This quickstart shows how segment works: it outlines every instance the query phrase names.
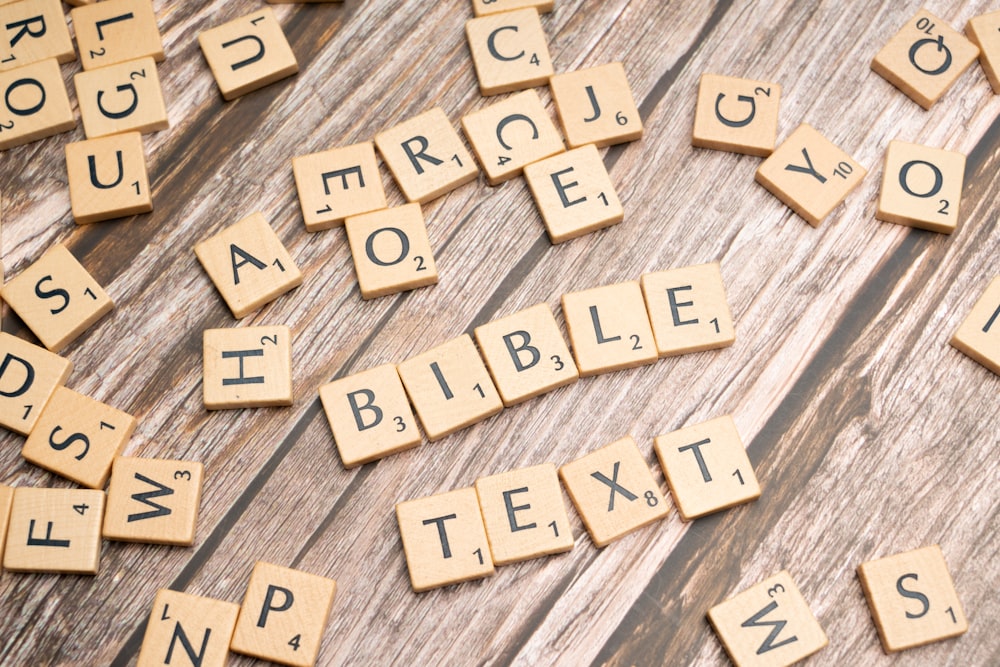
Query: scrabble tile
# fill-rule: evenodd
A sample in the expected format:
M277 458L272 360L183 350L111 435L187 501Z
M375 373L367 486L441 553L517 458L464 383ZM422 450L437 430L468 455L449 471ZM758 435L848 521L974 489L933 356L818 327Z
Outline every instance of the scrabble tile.
M592 145L587 145L545 159L525 167L524 175L544 222L552 243L559 243L620 222L623 218L623 209L613 185L596 147Z
M514 10L529 7L535 8L540 13L552 12L554 5L554 0L472 0L473 11L476 16L481 16Z
M91 70L151 56L157 63L165 59L162 40L157 24L151 0L105 0L98 3L75 8L70 13L80 50L80 59L84 70Z
M101 523L105 502L104 491L85 489L61 489L18 487L14 491L3 563L5 569L23 572L54 572L84 574L98 574L101 540Z
M293 402L291 359L291 332L288 326L263 326L204 330L203 389L205 407L209 410L277 406L290 406Z
M781 91L781 86L776 83L709 74L705 73L700 79L692 138L692 146L765 157L772 153L776 143Z
M497 185L521 174L525 165L564 151L563 141L536 92L532 90L527 90L461 118L463 129L491 185Z
M285 665L308 666L315 664L336 591L336 580L259 561L255 564L241 608L230 647L232 651Z
M74 219L79 225L133 215L152 211L152 200L141 134L137 131L100 138L66 144L65 149L71 205Z
M231 100L297 73L298 64L287 39L271 8L264 7L248 15L203 32L198 35L198 42L224 99Z
M545 302L477 327L474 332L476 341L503 402L504 406L510 406L574 382L579 378L579 373L550 307Z
M8 526L13 498L14 488L4 485L0 485L0 554L3 554L8 530Z
M175 656L180 664L189 664L201 667L223 667L227 664L229 647L239 611L239 606L233 603L193 595L167 589L162 589L157 592L148 620L137 662L137 667L160 667L171 664Z
M59 352L112 309L114 304L108 295L64 245L57 243L31 265L5 284L0 292L3 298L50 351Z
M321 3L342 2L345 0L265 0L270 4L291 4L314 3Z
M493 562L497 566L568 551L573 548L574 542L555 465L543 464L478 479L475 485Z
M409 359L398 365L397 369L408 396L415 409L428 439L434 441L500 412L503 406L492 380L469 335L465 334Z
M136 428L136 419L127 413L64 387L58 387L42 412L41 417L24 444L22 456L32 463L89 488L103 489L111 470L112 463L121 453Z
M130 457L118 457L114 462L108 493L107 510L103 526L103 535L108 540L189 546L194 543L202 487L203 465L198 462Z
M55 59L48 59L13 70L0 73L0 120L0 151L74 129L76 122L58 64Z
M730 346L735 340L735 330L718 262L644 274L640 280L659 356L664 357Z
M495 572L475 488L469 487L396 504L396 514L412 588L416 593L448 585L489 576Z
M170 126L154 59L148 57L76 74L74 80L82 121L87 139L133 131L144 133L166 129Z
M1000 275L992 280L969 314L958 328L950 341L951 345L1000 376Z
M362 297L370 299L438 283L438 274L420 205L413 203L349 217L344 222Z
M861 181L867 173L865 168L807 124L802 124L760 165L754 179L813 226L818 226L846 197Z
M569 146L573 148L592 143L599 147L637 140L642 136L643 126L622 63L617 62L555 75L550 80L552 95Z
M668 508L658 485L632 437L627 436L561 467L559 474L573 503L581 517L595 546L602 547L640 528L665 517L668 513Z
M968 624L940 547L932 545L926 547L863 563L858 567L857 572L884 650L889 653L905 650L961 635L967 631Z
M589 376L653 363L658 359L657 350L639 283L636 280L564 294L562 298L562 306L576 363L582 378Z
M385 208L387 204L380 173L378 169L373 144L366 142L318 153L292 158L293 171L306 230L312 232L328 229L343 223L346 217Z
M487 96L545 85L554 71L548 48L546 37L537 11L533 7L474 18L466 22L466 35L478 79L481 94Z
M884 78L925 109L929 109L952 85L979 55L979 48L944 22L922 8L888 41L871 62L871 69Z
M785 667L819 651L828 644L827 637L798 589L788 571L782 571L768 579L751 587L709 610L708 618L733 663L738 667Z
M683 520L687 521L754 500L760 496L761 490L732 417L727 415L656 437L654 448L667 481L671 494Z
M886 152L886 159L877 211L875 217L880 220L906 225L943 233L950 233L955 230L958 221L966 158L963 154L953 151L932 148L900 141L891 141Z
M421 444L421 435L395 365L385 364L320 386L319 392L344 468L351 468Z
M50 58L55 58L60 64L75 60L75 53L61 3L57 0L22 0L0 6L0 24L4 29L0 36L0 71L12 69Z
M965 32L971 42L980 48L979 61L995 93L1000 95L1000 10L972 18L966 26Z
M65 383L73 367L72 362L46 350L7 333L0 331L0 425L20 434L27 435L33 430L44 408L57 388Z
M240 319L302 283L302 274L281 242L261 213L253 213L208 239L193 246L196 256L227 304L235 318Z
M427 203L476 178L478 169L464 143L441 108L437 107L375 135L374 142L385 163L407 200L411 202Z

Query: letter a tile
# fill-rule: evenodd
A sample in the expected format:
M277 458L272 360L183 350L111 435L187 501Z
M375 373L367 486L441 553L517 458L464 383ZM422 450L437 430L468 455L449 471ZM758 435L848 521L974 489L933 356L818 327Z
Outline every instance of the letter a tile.
M980 48L979 61L995 93L1000 95L1000 10L973 18L968 22L965 32L969 39Z
M8 570L24 572L49 572L87 574L98 574L101 543L101 524L105 503L105 493L99 490L63 489L19 487L15 489L8 529L3 565Z
M665 357L730 346L735 340L735 331L719 264L711 263L701 265L645 274L640 279L659 356Z
M292 164L297 190L306 230L312 232L328 229L343 223L347 217L386 208L387 202L373 146L369 141L318 153L292 158Z
M552 94L570 149L592 143L600 147L637 140L642 136L643 126L622 63L616 62L591 68L553 75L550 80Z
M16 69L0 73L0 151L74 129L76 122L59 66L55 59L47 59Z
M80 50L81 63L85 70L91 70L145 57L152 57L157 63L165 59L162 40L157 24L151 0L105 0L100 2L71 10L70 14Z
M43 410L58 387L63 385L71 372L74 364L66 359L5 332L0 332L0 425L20 434L27 435L33 430Z
M74 219L79 225L133 215L152 211L152 201L141 134L136 131L111 136L66 144L65 149L71 206Z
M906 225L943 233L952 233L958 224L966 158L963 154L953 151L932 148L900 141L891 141L887 150L878 206L875 217L880 220Z
M198 667L225 667L228 660L229 647L239 611L239 606L233 603L188 594L167 589L162 589L157 592L147 624L136 667L162 667L171 663L175 657L182 664L189 663Z
M349 217L345 221L345 227L362 297L369 299L436 284L438 280L438 274L420 205L413 203Z
M0 71L16 68L53 57L60 63L72 62L76 57L61 3L57 0L22 0L3 5L0 9L0 24L5 30L0 33Z
M107 510L103 526L103 536L110 540L188 546L194 543L202 487L203 465L197 462L131 457L119 457L114 462L108 493Z
M83 126L88 139L132 131L144 133L167 129L169 124L155 61L149 57L75 74L74 80Z
M773 152L776 142L781 91L781 86L775 83L710 74L703 74L700 80L692 139L692 146L766 157Z
M553 68L544 31L537 11L533 7L475 18L466 22L466 33L473 61L478 77L481 95L487 96L545 85L553 72Z
M267 326L204 330L203 389L205 407L210 410L278 406L290 406L293 402L291 359L291 330L286 326Z
M993 279L951 339L951 345L996 374L1000 375L1000 276Z

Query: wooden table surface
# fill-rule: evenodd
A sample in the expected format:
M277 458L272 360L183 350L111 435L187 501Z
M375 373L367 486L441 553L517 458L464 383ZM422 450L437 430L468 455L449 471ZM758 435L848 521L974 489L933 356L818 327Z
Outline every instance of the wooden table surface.
M725 654L704 617L708 608L782 569L789 569L831 640L810 665L1000 665L1000 458L1000 378L949 346L948 339L999 268L1000 102L977 64L928 112L869 70L871 57L922 4L913 0L761 3L643 0L560 0L543 21L557 72L622 60L647 128L642 140L601 152L627 210L616 227L552 246L522 178L491 188L482 177L423 207L441 276L435 287L368 301L360 298L343 228L309 234L304 228L292 176L291 157L371 139L375 133L439 104L452 120L497 101L480 97L463 30L471 11L468 0L347 0L342 4L274 5L302 69L297 76L224 103L197 46L196 33L262 6L258 1L154 1L168 57L160 68L171 128L144 136L156 211L121 221L77 227L70 216L63 145L83 138L82 128L0 154L4 264L14 276L58 240L64 242L116 301L116 309L63 352L76 366L67 386L137 415L139 425L126 454L203 461L206 478L196 543L190 548L104 542L98 577L3 573L0 579L0 664L118 665L134 662L155 591L165 587L239 603L255 561L262 560L336 578L339 588L318 660L323 664L726 665ZM545 301L558 310L560 294L708 261L720 261L738 332L734 346L587 379L522 404L452 436L350 471L343 469L316 392L325 382L388 362L398 362L502 315ZM576 546L570 553L499 568L494 577L417 595L410 590L393 504L473 484L477 477L544 462L563 464L630 433L663 484L651 447L654 436L725 414L733 414L764 490L759 501L686 524L670 516L598 551L571 508ZM697 79L704 71L765 79L783 85L779 140L807 121L869 168L868 177L819 228L812 228L752 180L760 159L690 147ZM854 570L860 562L934 543L941 545L971 625L966 636L893 656L883 654ZM205 328L287 323L293 330L294 406L207 413L202 404L202 332ZM305 274L304 285L237 323L191 252L191 245L254 211L263 211ZM873 220L887 142L897 138L968 154L960 227L950 237ZM17 486L73 486L21 460L22 437L4 432L0 449L0 482ZM956 28L998 6L987 0L928 0L927 8ZM35 339L8 309L3 330ZM390 205L404 201L383 168ZM62 66L67 82L80 65Z

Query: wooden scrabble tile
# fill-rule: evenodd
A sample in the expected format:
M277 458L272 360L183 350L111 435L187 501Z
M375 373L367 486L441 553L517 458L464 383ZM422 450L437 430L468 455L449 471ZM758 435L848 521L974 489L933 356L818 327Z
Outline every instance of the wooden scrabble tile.
M665 517L668 513L668 508L658 485L632 437L627 436L559 468L559 474L573 503L581 517L595 546L602 547L640 528Z
M664 357L730 346L735 340L734 324L727 300L719 263L699 265L645 274L641 277L641 284L659 356Z
M497 185L521 174L524 166L565 150L562 139L536 92L528 89L490 106L465 116L461 120L464 131L491 185Z
M314 3L323 3L342 2L345 0L265 0L270 4L291 4Z
M772 153L776 143L781 91L781 85L774 83L705 73L700 79L692 138L692 146L765 157Z
M50 351L59 352L99 319L112 310L114 304L108 295L64 245L57 243L35 262L5 284L0 292L3 298Z
M169 128L166 109L155 63L152 58L148 57L76 74L74 79L81 117L87 139L133 131L145 133Z
M979 55L979 48L958 32L926 10L920 9L887 43L872 60L871 69L895 86L925 109L929 109L952 85Z
M968 624L940 547L933 545L863 563L856 569L883 647L888 654L962 635L968 630Z
M199 462L131 457L115 458L108 493L107 510L103 525L103 535L108 540L189 546L194 543L203 479L203 465Z
M0 333L0 425L22 435L28 435L34 428L44 408L57 388L63 385L71 372L73 365L71 361L5 332Z
M993 279L953 336L950 342L951 345L1000 376L1000 276Z
M487 96L545 85L554 71L548 48L546 37L537 11L533 7L474 18L466 22L466 35L478 79L481 94Z
M415 202L401 206L349 217L344 222L362 297L370 299L438 283L438 274L420 205Z
M32 463L89 488L103 489L110 473L113 461L120 455L136 427L136 419L127 413L64 387L58 387L44 409L36 425L23 446L22 456Z
M259 561L254 566L246 594L243 600L230 647L232 651L286 665L307 666L315 664L336 591L336 580Z
M13 70L0 73L0 98L3 102L0 106L0 151L74 129L76 122L61 74L58 62L54 59L47 59Z
M0 485L0 554L4 553L4 548L7 534L11 508L13 499L14 488L4 485Z
M880 220L906 225L943 233L952 233L958 224L966 158L963 154L953 151L932 148L896 140L891 142L886 152L886 159L877 211L875 217Z
M312 232L328 229L344 222L347 217L385 208L387 204L380 173L378 169L373 144L365 142L318 153L293 158L292 162L295 181L306 230Z
M524 167L524 175L544 222L552 243L559 243L620 222L623 218L623 209L613 185L596 147L592 144L561 153Z
M555 75L550 78L551 91L568 144L572 148L592 143L599 147L637 140L642 136L643 126L623 66L619 61L604 65Z
M477 327L474 332L476 341L505 406L510 406L577 381L579 373L550 307L545 302L536 305Z
M529 7L533 7L540 13L552 12L554 5L554 0L472 0L473 11L476 16L481 16L498 13Z
M441 108L437 107L375 135L374 142L384 161L407 200L412 202L426 203L476 178L478 169L464 143Z
M203 389L205 407L209 410L277 406L290 406L293 402L291 359L291 332L288 326L265 326L204 330Z
M562 298L562 306L576 363L582 377L654 363L658 358L657 350L639 283L636 280L564 294Z
M421 435L395 365L385 364L320 386L319 394L344 467L351 468L421 444Z
M412 587L417 592L484 577L494 574L494 567L475 488L470 487L396 504L396 514Z
M967 36L980 50L979 61L995 93L1000 94L1000 10L972 18L966 26L965 32Z
M297 73L298 65L294 54L271 8L264 7L248 15L200 33L198 39L200 47L225 100L231 100Z
M738 667L785 667L819 651L828 644L827 637L794 582L788 571L781 572L710 609L707 616L732 661Z
M553 464L544 464L477 479L475 486L493 561L497 566L568 551L574 547L574 540L565 507L556 468Z
M149 617L137 661L137 667L160 667L171 664L173 657L177 657L181 664L190 664L199 667L223 667L227 664L229 647L239 611L239 606L233 603L193 595L167 589L162 589L157 592Z
M398 365L397 369L408 396L415 409L428 439L434 441L500 412L503 406L492 380L469 335L465 334L409 359Z
M74 8L70 13L80 50L80 59L84 70L91 70L151 56L157 63L165 59L162 40L157 24L151 0L105 0L98 3Z
M71 205L74 219L79 225L133 215L152 211L152 200L141 134L137 131L100 138L66 144L65 149Z
M81 489L61 489L18 487L14 491L3 563L5 569L23 572L55 572L85 574L98 574L101 540L101 523L105 502L105 493L99 490Z
M846 197L861 181L867 173L865 168L807 124L802 124L760 165L754 179L813 226L818 226Z
M674 500L683 520L687 521L757 499L762 492L732 417L727 415L656 437L654 447Z
M240 319L302 283L302 274L281 242L261 213L253 213L208 239L193 246L196 256L227 304L235 318Z
M12 69L50 58L54 58L62 64L75 60L75 53L61 3L57 0L23 0L5 4L0 9L0 24L4 29L0 36L0 71Z

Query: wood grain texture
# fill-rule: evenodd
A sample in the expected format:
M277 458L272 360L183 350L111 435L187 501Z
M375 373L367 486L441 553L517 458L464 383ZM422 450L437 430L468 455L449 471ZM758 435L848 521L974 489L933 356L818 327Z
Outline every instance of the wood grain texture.
M82 128L2 153L3 263L14 276L55 243L63 241L117 304L114 311L63 351L76 366L66 385L136 416L139 424L125 455L202 461L206 470L197 539L191 548L104 542L99 576L0 575L0 664L132 665L157 589L170 588L232 602L242 600L255 560L297 568L341 582L319 654L319 664L722 665L727 661L704 616L708 608L783 569L789 569L831 641L809 665L984 665L999 664L1000 492L997 488L1000 378L947 345L952 334L997 271L1000 168L1000 101L976 65L927 112L869 69L870 59L922 4L917 2L654 2L650 0L561 0L542 20L556 72L623 61L646 130L642 140L601 151L626 212L622 224L552 247L522 178L491 188L482 177L423 207L441 281L433 287L365 302L359 295L343 229L306 234L295 192L290 158L355 143L438 105L452 121L497 101L480 97L463 30L472 10L467 0L377 0L273 6L300 64L299 74L225 104L197 45L196 33L259 8L251 1L153 2L168 58L158 66L171 128L144 136L155 211L135 218L77 228L70 213L63 144L83 138ZM556 308L562 293L639 278L643 272L719 261L738 335L734 346L586 379L511 408L467 430L352 470L342 468L316 390L330 380L416 355L490 320L544 301ZM653 436L732 413L764 491L756 502L684 525L677 514L597 551L572 510L573 552L503 567L486 580L416 595L410 590L393 504L473 484L478 477L546 462L561 465L630 433L651 465ZM201 331L237 325L191 251L192 245L259 209L304 273L304 284L239 323L292 327L294 406L208 413L201 403ZM698 80L703 71L777 82L783 87L778 141L806 121L868 168L868 176L817 230L752 181L760 159L690 147ZM966 636L888 657L883 654L854 571L860 562L934 543L940 543L971 626ZM884 149L896 138L967 153L962 221L950 237L874 220ZM70 486L20 458L21 435L2 434L0 483L17 486ZM955 27L996 7L986 0L930 0L927 9ZM5 309L4 330L31 339L24 325ZM383 168L390 206L404 202ZM67 82L80 65L62 66ZM230 665L254 664L234 654Z

